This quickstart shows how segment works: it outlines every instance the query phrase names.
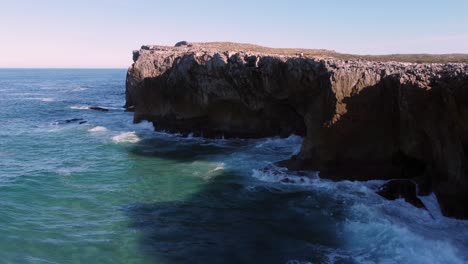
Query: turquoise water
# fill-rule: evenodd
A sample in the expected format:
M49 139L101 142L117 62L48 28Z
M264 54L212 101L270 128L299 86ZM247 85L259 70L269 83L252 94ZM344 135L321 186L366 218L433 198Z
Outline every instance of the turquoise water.
M428 205L429 211L415 208L401 201L385 201L373 192L381 182L333 182L319 179L313 172L307 179L280 171L273 172L259 170L275 161L285 159L299 150L302 139L294 135L285 139L273 138L254 140L213 140L193 138L154 132L150 124L132 125L132 113L123 112L125 70L3 70L0 75L0 263L288 263L463 263L468 261L468 222L446 218L440 215L434 196L421 198ZM86 109L92 104L109 108L108 113ZM296 183L284 182L285 177Z

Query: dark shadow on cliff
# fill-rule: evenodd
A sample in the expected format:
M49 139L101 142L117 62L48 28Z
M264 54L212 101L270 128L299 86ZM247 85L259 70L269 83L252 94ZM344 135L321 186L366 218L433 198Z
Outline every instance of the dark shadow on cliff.
M397 78L388 76L375 86L367 87L357 95L344 99L348 112L327 131L328 141L337 144L334 168L352 168L357 165L355 172L359 173L363 179L372 178L405 178L417 182L420 196L435 191L443 212L446 216L468 217L466 206L468 199L468 181L466 172L467 156L463 149L466 134L462 120L467 118L461 110L464 104L458 96L466 93L466 80L454 80L448 83L443 80L433 83L430 90L410 83L401 84Z
M383 79L375 85L362 88L359 92L342 99L344 112L339 112L334 106L338 104L334 95L330 96L322 96L322 104L329 107L318 113L323 117L306 121L309 128L316 128L312 137L308 140L310 145L303 145L301 156L307 159L294 159L279 163L293 169L303 168L310 169L320 169L322 177L338 180L361 180L423 177L428 169L428 163L431 159L430 141L422 129L415 129L410 120L404 120L405 117L401 117L401 108L409 106L403 106L399 103L401 90L405 90L405 92L418 94L423 102L426 97L421 93L426 93L423 89L410 86L401 88L397 80L391 76ZM341 113L336 119L332 121L333 113ZM329 87L323 93L334 94ZM424 112L424 108L419 111Z
M327 198L302 189L285 191L266 186L247 187L242 184L241 176L231 172L225 172L209 182L204 188L189 198L182 201L178 201L149 204L134 204L126 207L125 212L131 220L131 226L142 233L141 248L144 253L154 257L155 262L161 263L285 263L289 260L311 261L321 263L325 261L327 252L324 247L337 248L341 244L337 237L335 223L320 209L326 207L334 213L334 218L344 214ZM321 205L314 208L310 205Z
M310 144L304 148L306 159L294 158L288 161L278 163L293 169L319 169L321 177L337 180L409 179L418 185L419 195L426 195L432 192L436 193L443 212L447 216L467 218L468 188L466 143L468 130L465 125L468 120L466 97L468 84L466 79L442 80L432 83L430 88L421 87L408 81L402 84L399 76L390 75L383 78L376 85L365 87L342 99L345 109L336 120L320 123L320 119L307 121L308 127L320 127L315 133L316 137L306 139ZM330 101L324 105L333 105L337 102ZM404 197L403 193L397 193L396 196Z

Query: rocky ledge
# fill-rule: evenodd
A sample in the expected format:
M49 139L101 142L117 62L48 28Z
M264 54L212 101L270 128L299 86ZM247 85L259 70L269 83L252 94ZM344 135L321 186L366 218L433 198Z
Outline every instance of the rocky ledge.
M337 59L334 52L321 50L315 54L270 49L262 50L258 46L199 44L181 43L177 47L145 46L133 53L134 62L128 71L126 89L126 108L134 112L135 123L144 120L152 121L156 129L185 134L191 133L206 137L249 137L286 136L292 133L304 136L301 152L289 160L277 163L294 170L319 170L321 177L356 180L381 179L408 179L416 184L419 196L435 192L444 215L468 219L468 63L424 64L374 61L355 59ZM393 183L387 190L403 190Z

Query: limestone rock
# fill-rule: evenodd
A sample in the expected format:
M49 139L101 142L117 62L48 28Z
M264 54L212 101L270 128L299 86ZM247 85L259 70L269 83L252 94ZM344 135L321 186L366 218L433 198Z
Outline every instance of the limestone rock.
M291 169L304 170L320 170L321 177L358 180L404 178L420 178L429 191L435 192L445 216L468 218L468 63L425 64L369 61L353 59L345 60L270 53L239 49L230 50L195 44L189 47L181 48L157 46L145 46L140 49L135 61L128 71L126 89L126 108L134 110L134 122L145 120L152 121L156 129L210 137L249 137L286 136L292 133L304 136L301 153L280 164Z

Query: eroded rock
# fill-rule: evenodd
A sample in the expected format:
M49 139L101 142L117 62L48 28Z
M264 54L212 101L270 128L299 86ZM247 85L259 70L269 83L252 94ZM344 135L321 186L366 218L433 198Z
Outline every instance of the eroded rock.
M380 187L377 193L388 200L403 199L407 202L419 208L426 208L422 201L417 197L417 187L416 183L410 180L391 180Z
M157 130L210 137L249 137L286 136L292 133L305 136L300 153L290 160L279 164L295 170L319 170L322 177L359 180L421 177L427 192L435 192L445 215L457 217L467 217L468 185L468 63L426 64L356 60L343 60L328 58L315 59L305 56L265 53L246 50L229 50L194 44L190 47L182 48L155 46L145 46L139 51L135 63L128 69L126 89L126 108L134 110L134 122L147 120L152 122Z

